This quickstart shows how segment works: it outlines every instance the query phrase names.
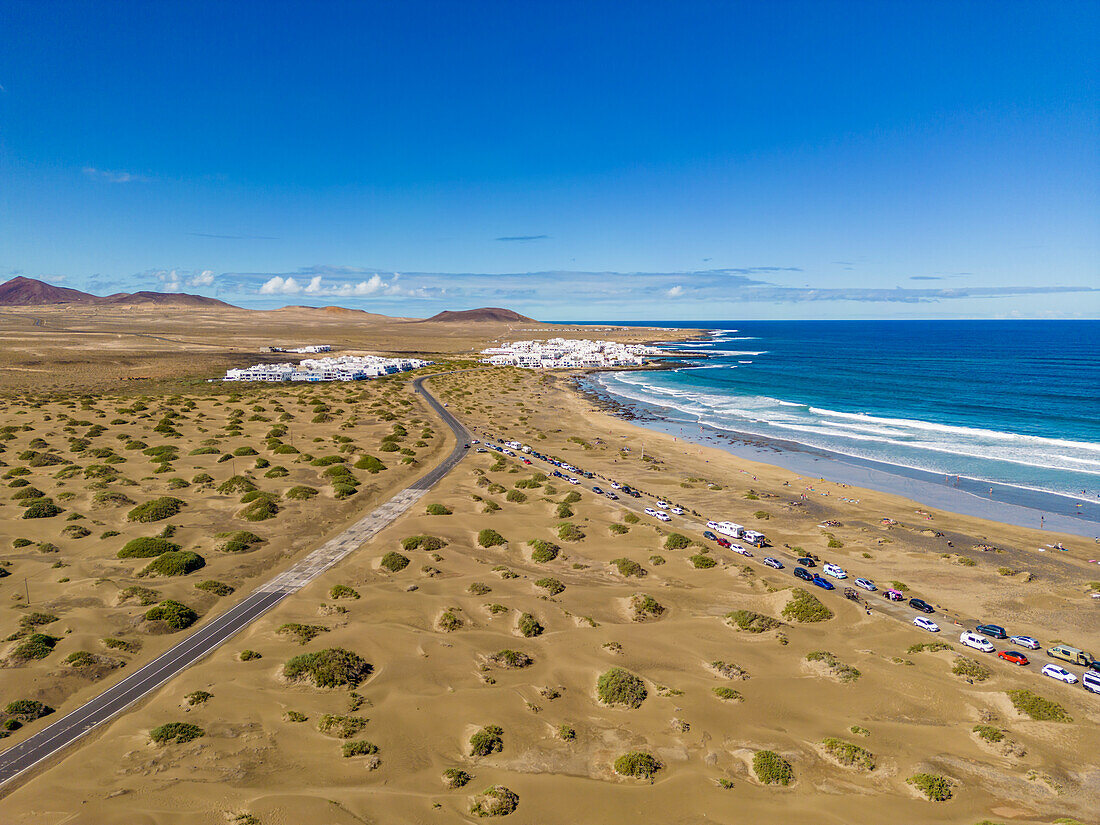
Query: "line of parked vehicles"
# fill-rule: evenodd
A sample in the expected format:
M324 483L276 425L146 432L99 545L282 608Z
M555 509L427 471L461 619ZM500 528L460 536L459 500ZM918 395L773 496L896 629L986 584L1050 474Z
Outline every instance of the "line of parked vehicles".
M1042 646L1035 638L1023 635L1008 635L1003 627L993 624L980 624L972 631L962 631L959 644L984 653L996 653L998 658L1018 666L1029 666L1030 660L1022 651L1009 649L998 651L988 639L1006 640L1014 645L1031 650L1041 650ZM1040 670L1043 675L1071 685L1080 681L1085 690L1100 694L1100 661L1087 652L1064 644L1056 644L1045 650L1048 657L1086 668L1079 680L1075 674L1060 665L1049 663ZM753 553L735 539L759 548L768 547L765 535L729 521L707 521L703 536L721 547L747 557L753 557ZM848 580L848 573L841 566L831 563L822 563L821 574L815 571L819 560L813 554L797 558L797 565L792 572L794 576L815 586L831 591L837 588L826 576L839 580ZM561 470L589 479L595 478L594 474L540 453L518 442L504 442L504 448L487 442L484 447L517 458L513 448L558 467L551 475L579 485L580 479L564 474ZM940 626L926 616L936 613L933 606L920 597L909 597L908 605L923 614L913 617L913 625L930 632L940 632ZM902 591L892 588L880 590L871 579L856 577L852 583L866 592L881 592L884 599L901 603L907 599ZM682 515L683 509L664 500L656 500L656 507L645 507L643 513L664 522L671 522L671 514ZM611 490L605 491L594 485L592 491L611 500L620 500L615 491L636 498L641 498L640 492L617 482L610 482ZM783 562L771 555L761 560L764 565L777 570L785 569ZM847 586L843 594L849 599L860 601L856 590ZM530 465L531 461L523 456L523 463Z

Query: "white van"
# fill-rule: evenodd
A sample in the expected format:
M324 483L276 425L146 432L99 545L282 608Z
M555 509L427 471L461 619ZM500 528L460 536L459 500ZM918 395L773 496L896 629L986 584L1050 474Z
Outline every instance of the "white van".
M729 521L717 522L713 529L720 534L733 538L740 538L742 534L743 530L742 526Z
M986 653L992 653L995 649L991 642L982 635L972 632L966 631L961 634L959 639L960 643L967 646Z
M1100 674L1090 670L1086 670L1083 674L1082 679L1082 685L1087 691L1095 693L1100 693Z
M755 546L762 547L766 546L766 538L764 534L757 531L746 530L742 530L741 537L742 538L749 543Z
M847 578L847 572L837 565L829 563L823 565L823 572L828 575L838 579L843 579Z

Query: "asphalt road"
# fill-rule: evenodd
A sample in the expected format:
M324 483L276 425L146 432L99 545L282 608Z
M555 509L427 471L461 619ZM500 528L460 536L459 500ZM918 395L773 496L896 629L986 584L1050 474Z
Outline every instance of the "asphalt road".
M469 431L423 387L423 382L432 375L414 379L413 388L444 421L456 437L456 445L447 457L404 490L291 567L257 589L225 613L204 625L170 649L86 703L27 739L0 754L0 794L16 786L15 780L39 763L58 753L92 729L115 716L215 649L283 600L355 550L364 542L403 513L460 462L468 452Z

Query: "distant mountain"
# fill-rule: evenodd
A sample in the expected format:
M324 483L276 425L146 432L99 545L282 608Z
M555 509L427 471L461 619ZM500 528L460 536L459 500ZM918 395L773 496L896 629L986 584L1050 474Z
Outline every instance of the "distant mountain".
M74 289L54 286L35 279L18 276L0 285L0 306L43 306L60 304L93 305L145 305L236 308L225 302L204 296L180 293L164 293L148 291L141 291L134 293L117 293L107 296L97 296Z
M533 319L508 309L493 307L480 308L462 311L443 311L425 320L424 322L522 322L539 323Z

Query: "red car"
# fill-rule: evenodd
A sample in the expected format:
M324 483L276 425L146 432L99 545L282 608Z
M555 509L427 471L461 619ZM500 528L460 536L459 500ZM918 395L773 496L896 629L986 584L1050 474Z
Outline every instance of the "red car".
M1023 654L1017 651L1009 650L998 652L998 657L1007 661L1018 665L1025 666L1029 664L1029 659Z
M524 460L523 458L523 464L527 465L531 465L532 462L529 460L525 458Z
M728 548L732 545L728 540L721 537L718 537L716 540L717 545L724 548Z

